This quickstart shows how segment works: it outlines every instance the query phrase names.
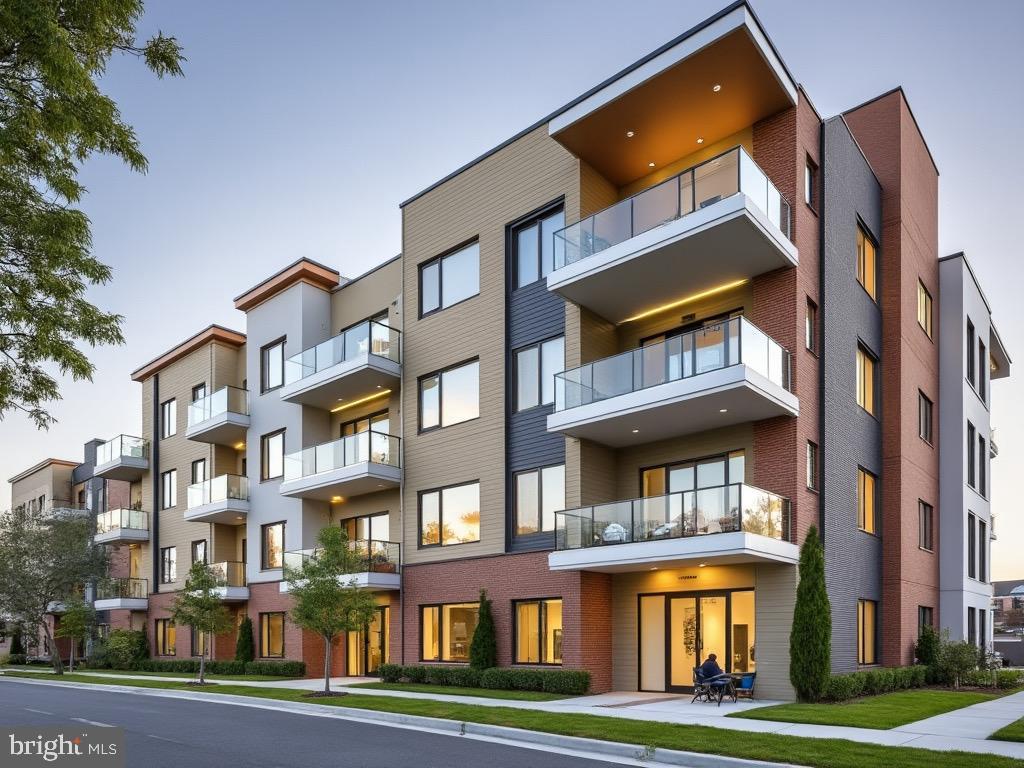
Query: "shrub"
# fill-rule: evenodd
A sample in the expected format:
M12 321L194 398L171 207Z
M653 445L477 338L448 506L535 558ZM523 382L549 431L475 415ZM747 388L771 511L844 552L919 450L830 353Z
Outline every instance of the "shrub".
M306 673L306 663L301 661L283 660L285 661L255 661L244 664L244 674L289 677L304 677Z
M9 657L8 663L12 665L23 665L27 664L27 658L26 654L22 653L12 653Z
M401 681L403 669L401 665L393 664L380 664L379 671L381 682L386 683L397 683Z
M864 695L875 695L905 689L920 687L926 684L926 668L922 665L907 667L867 669L847 674L831 675L824 690L822 699L832 702L844 701Z
M388 683L399 683L403 682L498 690L519 690L544 692L566 695L582 695L588 691L590 684L590 675L587 671L571 670L548 670L492 667L483 671L464 666L416 665L401 666L387 664L380 667L381 681Z
M20 628L16 626L13 634L10 652L12 657L21 655L25 655L25 650L22 639L22 632Z
M10 662L10 653L5 653L0 655L0 666L7 666Z
M254 662L255 658L255 653L253 635L253 628L251 620L247 614L240 624L236 643L235 660L244 663Z
M831 612L825 581L824 557L822 544L816 527L812 525L801 548L799 566L799 579L790 637L790 679L799 699L803 701L816 701L821 697L829 682L830 674Z
M951 682L954 688L958 688L966 674L976 669L978 664L978 650L974 644L966 641L950 642L944 640L940 645L939 662L938 666L941 672L944 681Z
M118 669L129 669L134 663L146 660L148 656L148 645L145 632L140 630L133 630L115 629L110 632L105 644L107 660L111 667Z
M1000 689L1011 689L1020 686L1024 680L1024 676L1019 670L997 670L996 675L997 687Z
M939 678L938 666L941 642L941 637L931 625L925 625L915 646L915 657L918 663L926 667L929 680L934 682Z
M487 597L486 590L480 590L478 621L470 645L470 668L481 671L495 667L497 659L496 633L491 606L491 602Z

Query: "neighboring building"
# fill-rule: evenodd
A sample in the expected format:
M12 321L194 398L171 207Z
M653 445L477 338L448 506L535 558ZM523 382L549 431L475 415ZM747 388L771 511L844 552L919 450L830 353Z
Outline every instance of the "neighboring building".
M132 579L146 580L147 602L130 580L114 607L146 625L154 655L188 657L205 641L175 630L168 611L193 559L216 563L226 604L253 621L259 658L304 659L311 676L322 670L323 645L291 624L283 565L309 556L322 526L343 525L367 562L358 582L378 597L378 617L335 648L335 670L371 674L382 662L465 663L483 588L493 601L500 664L589 669L595 689L681 691L692 684L692 668L713 652L731 672L757 671L759 695L791 699L788 641L796 592L799 546L813 525L823 536L831 602L833 670L910 663L922 623L948 626L963 637L968 606L987 605L988 592L941 568L962 557L965 534L944 530L966 504L991 529L989 513L964 490L960 436L945 448L946 388L964 408L960 366L963 325L958 305L944 293L968 296L975 283L944 277L963 260L938 261L938 171L900 88L833 118L821 119L747 4L739 1L402 204L403 253L353 281L307 258L294 263L237 297L247 333L211 326L133 373L142 386L143 435L109 440L94 474L126 480L148 514L146 537L133 540ZM1010 365L985 312L967 308L988 351L1004 377ZM233 657L234 632L212 641L214 658ZM943 459L953 453L956 487Z
M998 581L992 582L992 624L995 631L1024 629L1024 580L1012 580L1010 581Z

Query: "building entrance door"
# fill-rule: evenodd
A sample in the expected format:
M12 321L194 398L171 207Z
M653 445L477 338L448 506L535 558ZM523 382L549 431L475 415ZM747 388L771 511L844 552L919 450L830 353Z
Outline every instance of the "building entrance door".
M362 631L348 633L347 662L347 675L354 676L377 675L381 664L388 663L389 633L389 606L379 606L368 626Z

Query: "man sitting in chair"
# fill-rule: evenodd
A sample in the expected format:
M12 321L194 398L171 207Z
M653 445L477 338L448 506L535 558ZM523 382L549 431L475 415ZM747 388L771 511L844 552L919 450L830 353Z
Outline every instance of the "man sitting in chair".
M705 681L709 681L718 676L723 674L723 671L717 662L717 655L712 652L699 668L701 675Z

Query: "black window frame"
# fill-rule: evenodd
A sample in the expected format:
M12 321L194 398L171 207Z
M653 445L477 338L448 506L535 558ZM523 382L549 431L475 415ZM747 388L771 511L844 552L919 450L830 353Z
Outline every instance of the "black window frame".
M420 320L426 318L480 296L480 267L479 236L475 236L418 265L417 276L418 304L418 316ZM444 263L446 259L475 244L478 246L477 289L475 293L448 305L443 304L444 289L443 284ZM423 272L434 264L438 265L438 307L424 312L423 307Z
M479 355L419 376L417 380L417 418L418 432L422 434L473 422L480 418L480 379L479 368L480 360ZM446 425L442 423L443 401L443 374L473 364L478 364L477 397L477 416L472 418ZM437 377L438 403L438 424L434 426L423 427L423 381Z
M208 395L206 382L203 382L192 387L191 392L191 402L194 403L204 398Z
M967 485L973 489L977 489L976 456L975 457L977 431L972 422L967 421L967 455L966 459L967 469Z
M934 507L929 503L919 498L918 503L919 541L919 549L932 553L934 553Z
M560 668L564 666L564 598L560 596L553 596L549 597L516 599L512 600L512 666L518 666ZM521 604L537 604L539 617L538 626L539 637L538 642L541 659L545 656L545 647L547 620L547 603L556 601L562 603L563 613L563 649L562 662L551 662L539 661L535 662L518 660L519 642L519 626L518 609Z
M918 281L918 292L917 299L920 303L922 292L926 300L925 305L926 309L927 327L921 323L921 317L917 317L919 326L929 339L934 339L934 301L931 293L919 276ZM918 311L919 316L921 311Z
M871 645L872 659L868 660L866 651L868 632L862 631L866 622L862 619L858 621L857 642L857 666L872 666L878 664L879 611L879 601L865 598L858 598L857 609L859 614L863 611L864 607L869 604L873 606L872 614L873 624L873 636Z
M515 222L508 226L508 248L510 255L510 278L509 283L511 291L516 291L544 280L546 276L543 272L543 221L559 213L563 214L563 226L558 231L565 228L565 210L564 199L559 199ZM534 281L520 285L519 262L519 232L529 228L537 225L538 242L537 257L537 277ZM556 268L553 262L551 272ZM552 257L555 255L553 246Z
M880 405L879 371L880 365L880 358L862 341L858 339L857 352L862 353L871 363L871 370L870 381L866 383L870 386L872 410L868 410L859 402L860 392L860 380L856 381L855 401L860 410L875 419L879 421ZM855 379L857 365L855 359Z
M206 458L193 460L190 464L190 480L192 485L208 480L207 467L208 463ZM199 465L202 465L203 471L203 476L202 480L198 480L196 470Z
M874 304L879 305L880 281L879 267L880 263L879 252L880 248L879 241L870 230L860 217L857 217L856 225L858 230L871 245L873 250L873 273L874 283L872 293L858 275L860 254L856 252L857 241L855 236L855 266L854 273L855 281Z
M177 581L176 574L176 546L160 547L160 584L172 584Z
M934 402L919 389L919 437L930 446L934 446L933 440L934 428Z
M177 468L172 468L160 473L160 496L161 510L174 509L177 505ZM172 503L167 504L168 486L172 492L173 498ZM171 480L170 485L166 484L168 479Z
M266 659L279 659L286 658L286 628L287 616L285 611L268 611L258 613L259 650L259 658ZM280 617L281 625L281 654L267 655L264 640L264 625L265 617Z
M804 189L804 197L805 205L817 214L817 203L819 180L818 164L807 154L805 160Z
M805 311L805 347L808 351L817 356L819 354L818 311L818 305L809 297L807 297Z
M277 570L283 568L283 557L285 550L286 521L282 520L263 524L260 527L260 565L261 571ZM266 533L267 529L276 527L281 526L281 564L276 566L268 564L267 538Z
M161 656L176 656L176 625L173 619L169 618L159 618L154 620L154 630L156 649L156 655ZM168 648L167 643L167 630L173 627L175 630L175 643L170 653L167 652Z
M819 492L820 462L820 449L817 443L807 439L806 459L807 463L807 489L815 492Z
M972 512L968 510L967 517L967 577L973 580L977 580L977 516Z
M442 491L474 485L479 487L481 483L479 479L426 489L417 492L417 549L449 548L469 544L476 544L482 540L483 520L480 521L477 539L472 541L458 542L447 544L443 543L444 517L444 495ZM434 493L438 493L438 543L423 544L423 497Z
M477 605L479 618L480 600L471 600L458 601L423 603L419 605L418 617L419 633L419 660L423 662L453 665L469 665L468 650L466 661L458 660L444 660L444 642L446 638L446 631L443 619L445 606ZM438 609L437 635L438 655L433 658L428 658L423 654L424 636L423 632L424 622L424 614L426 609Z
M918 637L922 636L924 627L926 626L934 628L934 606L924 606L918 605Z
M987 381L988 353L987 346L979 334L977 345L978 349L977 354L978 358L977 363L977 392L982 402L987 404Z
M564 372L565 358L565 334L561 333L523 346L513 350L511 354L512 368L512 381L514 398L515 413L521 413L540 408L554 407L556 396L557 386L553 386L553 396L550 402L543 402L543 383L544 379L543 362L543 349L544 345L558 340L562 340L562 363ZM537 368L537 384L538 402L534 405L521 407L519 401L519 355L531 349L536 349L538 357Z
M201 562L208 565L208 548L206 539L192 540L190 546L190 553L191 563L193 564L201 561L196 559L197 545L201 545L202 549L202 557Z
M978 516L976 522L978 529L978 581L985 583L989 583L988 572L989 563L988 550L989 535L987 522Z
M976 384L975 340L976 334L975 327L969 316L966 319L966 378L973 388Z
M857 523L859 531L877 537L879 528L879 475L858 464L858 473L856 497L857 501ZM862 516L861 512L860 475L862 474L872 479L871 488L871 529L866 528L867 519L866 508L863 517L865 525L861 525ZM866 503L867 496L864 497Z
M285 345L287 337L283 336L260 347L260 356L259 360L260 368L260 390L262 394L274 391L280 388L284 385L285 373ZM280 346L281 364L281 383L272 386L268 385L268 367L267 362L269 358L269 354L274 348Z
M174 436L177 434L177 406L176 402L177 398L170 398L160 403L160 418L159 431L160 441ZM172 417L168 419L168 411L173 407L174 413Z
M260 482L275 481L283 478L284 468L284 457L286 453L285 439L286 428L282 428L260 436ZM281 466L281 474L272 476L267 474L268 469L267 464L267 441L281 434L281 453L282 457Z
M540 466L516 471L511 473L512 516L512 534L514 538L532 537L554 533L557 527L556 521L552 520L553 526L550 531L543 528L544 489L543 478L543 471L557 467L563 467L563 506L564 504L565 477L564 473L566 466L565 460ZM536 474L538 478L537 511L537 517L539 525L538 530L527 533L518 533L518 477L527 474Z
M987 469L988 447L986 438L979 431L977 439L978 441L978 475L977 473L978 482L977 491L982 497L987 498L988 494L988 474Z
M190 655L199 659L200 655L197 651L197 639L201 636L205 636L205 645L204 654L206 658L210 658L210 654L212 639L212 634L207 632L199 633L194 626L190 626Z

